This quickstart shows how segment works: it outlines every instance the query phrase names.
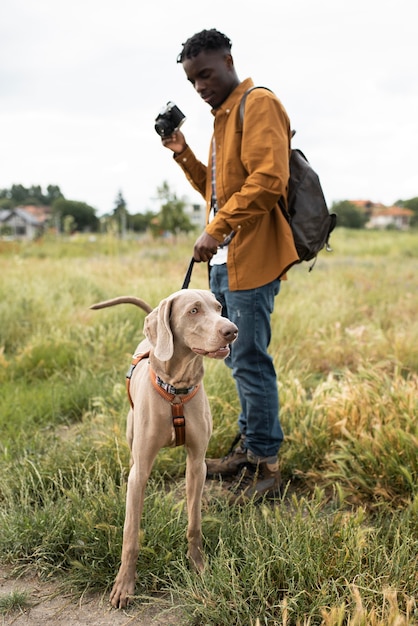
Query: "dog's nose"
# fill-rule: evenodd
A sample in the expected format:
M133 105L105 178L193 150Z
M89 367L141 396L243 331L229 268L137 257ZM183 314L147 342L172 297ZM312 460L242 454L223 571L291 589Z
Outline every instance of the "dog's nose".
M220 331L222 335L228 343L232 343L237 338L238 334L238 328L232 323L229 324L222 327Z

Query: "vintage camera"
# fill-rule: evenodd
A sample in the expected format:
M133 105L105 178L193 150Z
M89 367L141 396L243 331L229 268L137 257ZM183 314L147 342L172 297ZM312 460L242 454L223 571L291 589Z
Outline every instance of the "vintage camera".
M180 109L170 100L157 117L155 121L155 131L162 137L168 137L174 132L178 130L186 118Z

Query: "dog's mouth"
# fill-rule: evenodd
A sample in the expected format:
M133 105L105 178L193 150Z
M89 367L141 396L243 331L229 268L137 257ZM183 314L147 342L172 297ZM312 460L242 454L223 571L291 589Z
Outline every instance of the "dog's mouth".
M229 345L227 345L220 348L215 351L206 351L202 349L198 348L195 348L191 349L197 354L208 357L208 358L219 359L224 359L229 356L230 350Z

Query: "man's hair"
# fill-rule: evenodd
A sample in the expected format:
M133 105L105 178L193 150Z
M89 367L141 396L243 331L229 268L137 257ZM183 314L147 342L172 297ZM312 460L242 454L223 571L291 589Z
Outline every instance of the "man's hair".
M183 48L177 58L177 63L182 63L185 59L189 59L195 57L202 51L208 51L223 50L229 52L231 51L232 43L227 36L215 29L210 29L208 30L203 30L195 34L182 44Z

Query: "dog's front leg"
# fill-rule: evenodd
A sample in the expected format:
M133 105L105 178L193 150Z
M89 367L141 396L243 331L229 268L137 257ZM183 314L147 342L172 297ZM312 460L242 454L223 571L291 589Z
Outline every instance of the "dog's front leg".
M110 601L115 608L123 608L127 606L129 600L129 596L133 596L135 587L135 582L136 566L139 549L139 529L143 506L147 476L142 475L138 468L137 464L133 464L128 477L125 520L123 534L123 544L121 562L120 568L110 595Z
M188 556L190 564L195 571L202 572L204 568L202 539L201 526L201 508L202 498L206 474L206 465L201 455L195 457L192 452L188 450L186 473L186 494L187 500L188 522L187 536L188 544Z

